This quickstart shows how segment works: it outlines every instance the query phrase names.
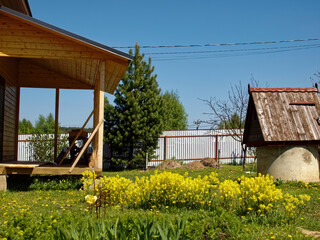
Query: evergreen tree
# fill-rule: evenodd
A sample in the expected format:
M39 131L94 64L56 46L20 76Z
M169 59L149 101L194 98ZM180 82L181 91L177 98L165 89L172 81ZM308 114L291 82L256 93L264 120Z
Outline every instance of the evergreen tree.
M164 110L164 130L182 130L187 128L187 115L184 108L182 104L179 100L179 96L177 92L177 91L167 91L162 95Z
M104 127L108 132L113 128L114 128L115 123L114 120L115 109L113 105L110 104L108 99L106 96L104 99Z
M146 154L152 155L157 145L158 139L163 130L163 121L162 100L160 96L160 91L156 79L156 75L153 75L154 67L151 66L151 59L147 62L143 60L145 54L140 54L139 46L135 46L134 60L130 64L127 71L117 89L115 93L115 105L113 110L109 103L105 104L106 109L105 122L106 129L105 140L112 145L113 161L118 163L122 163L128 167L135 167L144 163ZM134 51L130 50L131 56Z

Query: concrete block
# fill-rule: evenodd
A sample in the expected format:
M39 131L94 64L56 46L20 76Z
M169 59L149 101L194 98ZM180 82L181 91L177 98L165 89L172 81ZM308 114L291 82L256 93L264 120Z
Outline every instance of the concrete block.
M6 191L7 189L7 176L5 175L0 175L0 191Z

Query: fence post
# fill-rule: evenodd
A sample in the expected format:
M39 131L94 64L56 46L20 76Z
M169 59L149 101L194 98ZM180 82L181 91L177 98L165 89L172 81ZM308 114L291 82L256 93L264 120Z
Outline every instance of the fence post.
M146 154L146 170L148 170L148 151Z
M218 160L219 156L218 145L218 135L216 135L216 145L215 158L216 162L218 162L219 158Z
M164 160L168 159L167 158L167 136L165 136L164 139Z

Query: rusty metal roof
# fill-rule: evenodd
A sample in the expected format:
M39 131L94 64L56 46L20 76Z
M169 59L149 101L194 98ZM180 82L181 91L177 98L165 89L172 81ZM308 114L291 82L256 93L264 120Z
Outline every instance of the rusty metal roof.
M249 91L250 96L244 135L244 143L250 146L255 146L261 144L288 142L311 142L320 141L320 104L317 86L312 88L250 88Z

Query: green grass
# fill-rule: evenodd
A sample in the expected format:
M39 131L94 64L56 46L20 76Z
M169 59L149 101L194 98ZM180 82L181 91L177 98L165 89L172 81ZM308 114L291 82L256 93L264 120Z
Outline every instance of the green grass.
M115 228L124 234L118 235L118 239L125 239L125 235L129 239L133 239L132 232L137 228L142 229L145 235L150 227L154 230L149 234L155 239L166 239L165 235L175 239L173 234L183 230L181 239L305 239L306 237L299 231L299 227L315 231L320 231L320 183L306 184L299 182L276 182L279 188L294 195L301 194L309 194L311 199L300 213L287 217L283 217L281 212L275 212L266 217L261 217L252 215L240 216L234 212L219 208L208 210L196 210L180 208L165 208L160 206L154 209L123 209L116 207L108 207L98 220L95 214L88 208L84 200L85 192L76 189L78 180L68 179L46 178L32 178L28 184L21 184L21 178L19 184L23 186L20 190L12 187L18 185L11 182L11 187L6 193L0 193L0 238L15 239L80 239L89 238L89 233L93 236L100 235L101 239L114 239ZM175 170L173 172L182 174L187 171L189 176L194 177L207 175L214 171L218 172L220 180L229 179L234 180L243 175L248 177L255 176L256 173L244 173L241 166L224 165L219 169L206 168L202 170ZM154 174L154 170L150 171L131 170L119 172L104 172L103 176L113 176L117 175L134 180L134 178ZM69 186L70 190L61 190L60 183ZM55 190L38 190L45 189L57 189ZM181 226L184 220L185 227ZM250 165L246 169L250 171Z

